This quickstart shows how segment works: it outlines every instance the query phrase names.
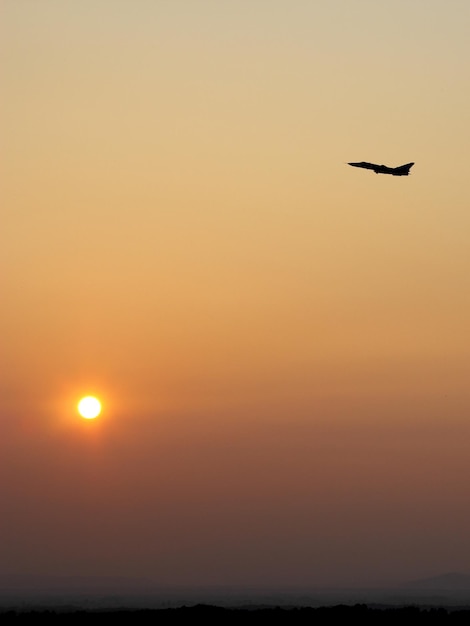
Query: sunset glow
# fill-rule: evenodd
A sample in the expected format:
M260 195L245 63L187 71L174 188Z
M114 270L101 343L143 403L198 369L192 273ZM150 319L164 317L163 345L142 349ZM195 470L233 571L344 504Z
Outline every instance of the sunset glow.
M470 569L470 388L470 33L470 0L303 0L199 1L99 0L84 2L3 0L1 4L0 292L0 492L2 496L0 574L133 576L183 586L372 585ZM347 164L364 162L391 167L414 163L407 176L386 175Z

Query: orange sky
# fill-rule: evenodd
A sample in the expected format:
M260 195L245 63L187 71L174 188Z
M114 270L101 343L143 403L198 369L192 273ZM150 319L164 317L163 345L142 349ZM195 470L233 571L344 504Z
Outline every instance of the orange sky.
M465 496L469 470L469 211L470 84L468 80L470 6L465 0L380 2L256 0L231 4L211 0L160 2L120 0L19 2L2 1L1 83L2 95L1 364L1 482L4 493L1 520L2 573L143 575L168 584L351 584L470 569L467 536L470 508ZM360 159L392 165L415 161L409 178L381 176L345 165ZM78 419L75 402L90 392L103 398L103 415L91 424Z

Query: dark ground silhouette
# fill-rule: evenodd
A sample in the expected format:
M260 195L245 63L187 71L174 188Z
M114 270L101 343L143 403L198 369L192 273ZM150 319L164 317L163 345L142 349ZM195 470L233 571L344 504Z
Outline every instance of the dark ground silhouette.
M410 624L414 626L422 624L470 624L470 609L423 608L419 607L386 608L372 607L362 604L352 606L341 605L330 607L311 608L307 607L292 608L278 607L254 608L228 608L206 605L168 609L114 610L89 611L81 610L53 610L22 611L16 610L4 611L0 613L1 624L45 623L50 624L68 623L73 624L92 624L109 620L113 624L149 624L214 623L226 625L235 624L275 623L296 624L361 624Z

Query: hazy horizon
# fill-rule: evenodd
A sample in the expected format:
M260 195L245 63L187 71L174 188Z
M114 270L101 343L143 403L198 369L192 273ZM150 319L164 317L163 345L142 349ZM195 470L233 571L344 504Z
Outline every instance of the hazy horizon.
M282 0L241 1L49 0L34 3L3 0L1 10L2 166L1 295L0 575L144 577L169 585L359 586L470 571L468 477L469 473L470 265L469 113L470 4L466 1ZM361 160L392 166L415 162L408 178L380 175L346 165ZM78 399L92 393L102 401L102 414L95 420L81 419L76 410Z

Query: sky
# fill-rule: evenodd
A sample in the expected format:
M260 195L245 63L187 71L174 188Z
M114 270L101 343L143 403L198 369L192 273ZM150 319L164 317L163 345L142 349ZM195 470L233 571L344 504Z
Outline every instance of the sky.
M386 584L453 571L470 571L468 476L470 472L470 256L468 247L470 143L470 4L465 0L243 0L234 3L210 0L1 0L1 115L0 354L0 575L147 577L166 585L312 586ZM363 160L395 166L415 161L409 177L382 176L346 165ZM88 393L101 399L103 411L97 420L82 420L75 406Z

